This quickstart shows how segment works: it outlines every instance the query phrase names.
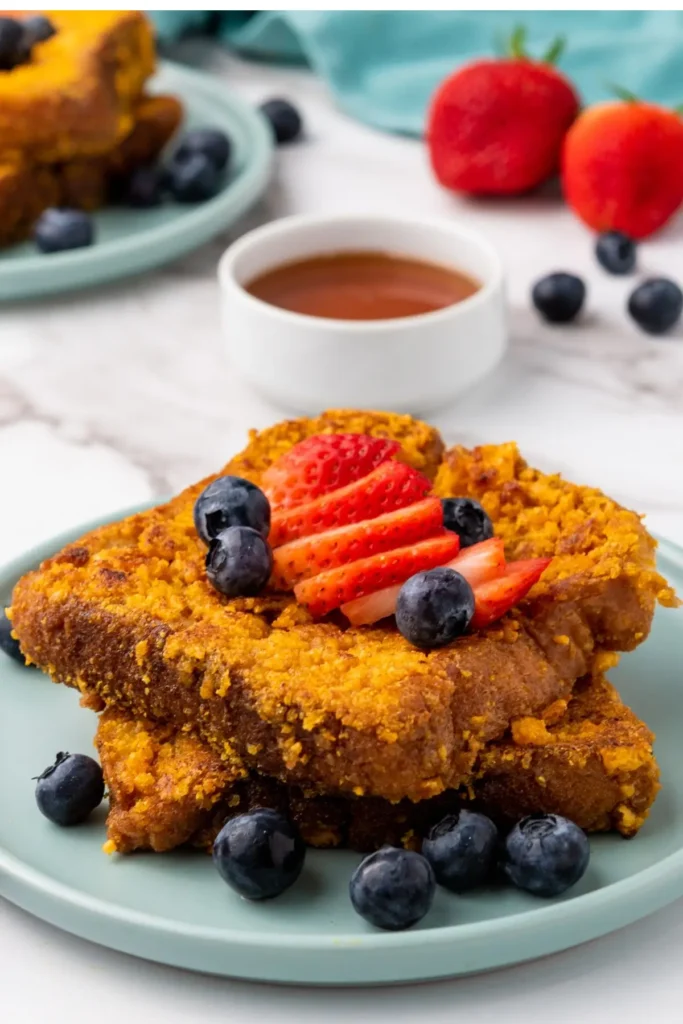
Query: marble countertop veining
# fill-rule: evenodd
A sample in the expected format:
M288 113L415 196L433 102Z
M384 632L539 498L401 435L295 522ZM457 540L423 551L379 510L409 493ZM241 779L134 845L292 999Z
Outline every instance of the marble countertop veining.
M221 346L215 268L220 253L238 233L276 216L310 211L395 212L460 220L481 229L499 249L507 269L511 332L510 354L491 378L434 419L449 441L476 442L516 439L530 462L602 488L626 504L647 513L651 527L683 543L683 328L663 340L642 335L627 319L624 306L633 279L610 278L595 264L591 237L553 194L507 202L464 202L435 187L420 142L376 133L334 109L324 85L303 71L248 64L215 51L192 47L231 89L253 102L277 94L295 98L307 121L306 141L278 151L276 175L266 197L236 229L182 260L156 272L86 292L0 308L0 477L3 496L0 562L34 543L91 518L177 489L222 464L245 440L247 428L264 426L281 417L281 411L247 390L230 369ZM165 1012L168 1021L189 1019L190 1008L207 1021L220 1020L220 993L230 993L234 1020L272 1019L273 1003L290 1008L279 1019L318 1019L314 996L271 1001L268 990L194 978L120 957L65 937L0 902L0 957L14 981L2 985L15 1010L11 1024L47 1019L81 1021L58 978L92 968L88 985L102 1021L117 1020L127 1011L126 984L138 1008L172 990ZM641 970L639 935L652 948L680 941L679 909L671 908L654 919L586 948L501 975L508 995L529 1020L544 1019L543 1002L560 988L566 1013L553 1010L554 1019L571 1021L620 985L619 978ZM531 281L552 269L571 269L585 276L590 293L582 323L562 329L542 325L528 302ZM434 1020L447 1020L454 987L443 985L413 989L404 999L345 997L329 1020L347 1020L372 1005L374 1018L402 1020L427 1004ZM640 271L683 279L683 219L641 249ZM461 1008L478 1007L480 1021L496 1020L501 1009L489 985L470 978L457 986ZM57 991L22 1000L30 979L24 966L37 949ZM646 1005L635 992L619 1019L638 1020ZM572 971L584 976L592 1002L578 1006ZM665 970L666 956L653 960L652 972ZM603 965L598 972L592 950L598 950Z

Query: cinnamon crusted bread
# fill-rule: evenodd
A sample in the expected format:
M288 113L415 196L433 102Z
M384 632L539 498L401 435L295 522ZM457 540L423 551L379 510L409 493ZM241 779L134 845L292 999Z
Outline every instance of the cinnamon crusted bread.
M392 626L346 629L341 619L315 623L291 596L267 591L257 598L227 600L206 582L203 549L192 523L193 503L206 481L189 488L169 503L91 532L18 582L13 596L12 619L24 653L58 680L78 688L93 708L112 706L196 735L221 758L287 784L322 793L420 801L472 781L482 747L503 735L515 718L537 715L555 701L569 699L576 679L590 673L604 650L633 648L647 635L657 600L672 604L674 596L654 567L655 545L636 516L598 492L528 468L513 445L453 450L441 462L442 443L435 429L403 415L337 411L312 420L289 421L253 436L245 451L224 468L258 482L263 469L298 440L321 431L366 433L395 437L402 444L402 457L436 479L437 494L474 495L483 501L511 556L554 555L552 566L523 603L494 626L429 654L412 647Z

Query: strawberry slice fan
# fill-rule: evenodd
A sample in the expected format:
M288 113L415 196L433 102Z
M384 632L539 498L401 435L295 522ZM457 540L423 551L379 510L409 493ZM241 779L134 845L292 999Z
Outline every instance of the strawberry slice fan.
M355 434L328 434L309 437L288 451L264 473L261 484L272 506L270 541L273 551L273 585L282 590L293 590L297 599L317 619L339 608L353 626L369 625L394 614L401 586L414 574L446 565L464 577L473 589L476 606L471 628L482 628L497 620L520 600L538 580L551 559L536 559L506 564L502 539L493 538L460 550L460 536L444 527L441 500L431 494L431 482L421 473L400 460L400 447L395 441Z

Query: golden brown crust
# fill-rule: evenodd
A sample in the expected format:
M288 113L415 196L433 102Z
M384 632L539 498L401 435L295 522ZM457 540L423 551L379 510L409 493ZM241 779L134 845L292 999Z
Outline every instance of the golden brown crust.
M366 852L387 843L419 846L419 840L445 813L472 802L506 825L529 813L541 811L566 815L588 831L616 830L629 837L642 826L659 788L657 765L652 754L652 734L621 701L611 685L601 677L582 681L569 705L547 710L546 718L515 721L510 736L482 750L476 769L476 781L468 792L448 792L415 805L406 800L394 805L376 798L340 798L319 796L255 775L240 779L240 764L227 765L191 734L173 733L168 727L135 720L115 709L102 714L96 740L110 795L110 812L107 825L110 848L122 853L149 848L162 851L187 842L209 848L226 817L259 805L282 809L296 821L309 845L320 847L347 846Z
M549 589L541 582L522 606L495 626L430 654L414 649L393 628L344 629L331 621L314 625L290 597L266 593L262 598L227 601L209 586L204 576L204 550L192 525L192 507L201 485L190 488L167 505L95 531L24 578L14 591L12 615L24 652L57 679L79 688L89 699L124 706L137 717L166 721L178 728L193 728L218 755L237 753L253 771L322 792L423 800L469 780L481 745L501 736L514 718L535 714L558 699L568 699L576 679L591 672L601 645L630 648L648 633L656 597L671 594L653 568L654 545L637 518L600 495L602 520L591 503L582 513L582 488L536 473L528 485L522 460L509 480L497 471L505 446L457 453L458 480L451 480L452 458L438 472L439 493L478 493L482 474L488 479L486 497L496 526L514 548L508 511L511 482L521 508L534 508L528 523L520 512L520 540L527 555L548 552L546 524L565 501L576 511L555 533L553 548L566 571ZM434 430L404 416L350 412L329 413L317 420L291 421L254 436L246 450L225 468L257 479L272 459L304 436L325 429L385 433L402 441L404 459L433 471L442 445ZM564 549L578 532L586 550L565 556ZM470 484L466 467L476 466L475 486Z
M50 39L34 47L30 61L0 76L0 154L11 159L28 159L30 163L52 163L102 154L110 151L131 131L133 108L155 66L154 43L151 26L144 15L137 11L91 11L83 12L54 11L47 12L57 31Z

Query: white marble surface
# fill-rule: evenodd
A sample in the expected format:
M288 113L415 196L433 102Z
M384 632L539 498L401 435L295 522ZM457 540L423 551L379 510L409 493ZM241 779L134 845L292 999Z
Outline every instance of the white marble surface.
M266 198L238 230L287 213L321 211L396 211L458 219L484 230L504 257L509 277L512 336L511 353L495 376L437 419L448 440L470 442L516 439L531 462L602 487L623 502L646 513L651 527L683 543L683 329L662 341L640 334L623 312L630 282L608 277L593 262L591 237L554 196L508 202L463 202L440 191L431 180L422 146L416 141L380 135L335 111L323 85L302 71L267 68L212 54L209 61L227 87L254 101L276 94L290 95L301 105L308 128L306 141L278 153L277 176ZM215 264L236 231L165 269L111 287L0 309L0 487L2 492L0 562L76 523L178 488L222 463L243 442L247 428L278 420L280 412L244 388L225 360L220 341ZM131 1020L202 1021L311 1020L344 1021L354 1018L403 1021L427 1014L435 1023L452 1019L455 1011L472 1020L615 1020L626 1021L680 1021L681 982L673 969L683 951L680 904L610 938L560 956L485 978L401 990L335 994L333 999L302 990L284 990L196 977L128 959L64 936L0 901L0 1013L9 1024ZM584 275L590 290L582 324L564 329L542 326L528 303L530 282L551 269L572 269ZM683 221L641 248L641 270L683 278Z

